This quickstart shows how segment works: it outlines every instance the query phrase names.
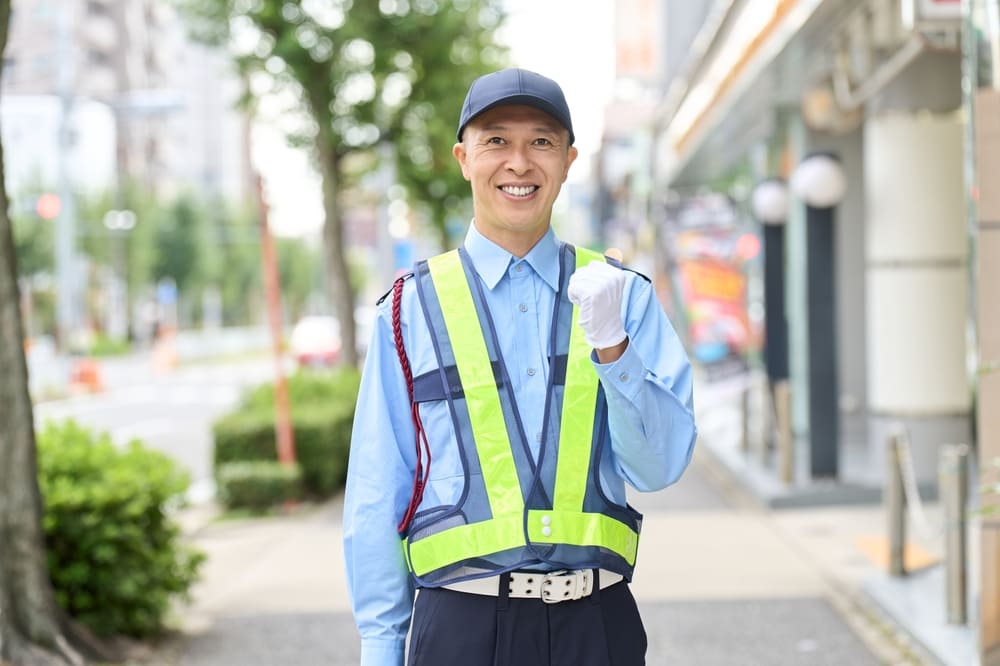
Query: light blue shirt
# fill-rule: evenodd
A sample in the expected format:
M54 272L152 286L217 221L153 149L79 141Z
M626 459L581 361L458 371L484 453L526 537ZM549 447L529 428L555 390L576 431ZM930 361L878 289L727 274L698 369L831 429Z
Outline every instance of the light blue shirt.
M409 399L392 334L391 295L379 306L363 374L353 430L343 521L347 579L355 618L362 640L362 666L402 666L415 588L406 566L397 527L410 501L416 458ZM612 457L600 470L600 480L609 499L625 504L625 482L642 492L662 489L677 480L691 459L696 433L692 404L692 374L685 350L657 300L649 282L628 271L621 314L630 342L622 357L609 365L593 361L606 393ZM464 244L482 282L525 429L537 459L548 379L549 331L559 277L559 242L551 229L522 260L483 237L471 224ZM462 492L465 477L446 403L421 403L420 414L432 450L432 464L421 507L455 504ZM402 333L414 378L437 367L434 351L412 280L406 282L402 298Z

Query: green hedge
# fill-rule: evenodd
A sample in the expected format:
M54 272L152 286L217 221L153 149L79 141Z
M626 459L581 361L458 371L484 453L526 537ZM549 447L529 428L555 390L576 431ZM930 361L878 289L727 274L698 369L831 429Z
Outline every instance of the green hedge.
M286 465L270 461L229 462L219 466L217 477L219 498L230 508L247 508L255 510L261 510L299 499L301 495L302 474L300 465Z
M288 379L296 458L301 468L304 493L325 498L338 490L345 481L351 432L360 376L355 369L343 369L332 373L299 372ZM217 481L222 464L249 461L276 461L275 420L272 385L265 385L249 391L235 411L224 416L214 424L214 458Z
M172 598L185 597L195 581L204 556L182 544L179 527L167 516L166 507L179 499L189 483L186 473L164 454L145 448L136 440L123 448L116 447L107 434L96 434L69 420L61 424L47 424L37 437L39 482L44 504L43 521L50 574L59 604L72 616L101 636L120 634L141 637L158 633L163 627Z

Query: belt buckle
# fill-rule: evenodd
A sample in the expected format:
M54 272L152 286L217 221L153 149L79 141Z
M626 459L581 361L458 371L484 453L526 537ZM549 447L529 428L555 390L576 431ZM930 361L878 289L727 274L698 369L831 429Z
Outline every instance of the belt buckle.
M588 579L591 574L590 570L567 571L562 570L545 573L541 587L541 597L544 603L555 604L563 601L576 600L586 595L588 591Z

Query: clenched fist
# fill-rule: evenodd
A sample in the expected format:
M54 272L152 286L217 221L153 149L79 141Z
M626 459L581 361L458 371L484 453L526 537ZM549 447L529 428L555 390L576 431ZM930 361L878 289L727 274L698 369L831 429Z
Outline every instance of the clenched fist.
M592 261L591 263L575 271L570 279L567 293L569 300L580 308L579 323L584 332L587 343L596 349L603 349L616 346L627 338L621 318L621 305L625 281L625 271L601 261Z

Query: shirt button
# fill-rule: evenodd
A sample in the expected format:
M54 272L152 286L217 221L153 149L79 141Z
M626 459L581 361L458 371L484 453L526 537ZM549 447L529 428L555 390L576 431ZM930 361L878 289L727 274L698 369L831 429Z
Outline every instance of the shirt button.
M519 305L519 309L522 313L527 312L528 308L526 304L523 303Z
M551 517L547 515L545 515L541 517L541 523L543 526L547 526L551 524Z
M629 377L628 373L624 372L622 373L621 373L619 377L620 381L624 382L628 382Z
M534 376L536 373L536 369L532 368L528 368L527 370L527 374L530 376Z
M543 535L547 537L552 535L552 530L550 527L546 526L547 527L543 527L541 531Z
M522 263L519 263L515 265L515 270L518 272L522 271L523 265Z
M542 434L539 432L540 433L536 433L536 442L541 442L542 438Z

